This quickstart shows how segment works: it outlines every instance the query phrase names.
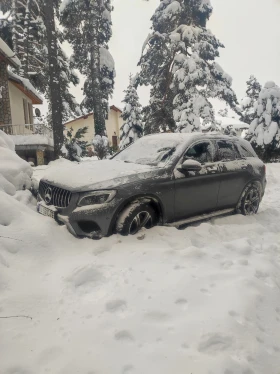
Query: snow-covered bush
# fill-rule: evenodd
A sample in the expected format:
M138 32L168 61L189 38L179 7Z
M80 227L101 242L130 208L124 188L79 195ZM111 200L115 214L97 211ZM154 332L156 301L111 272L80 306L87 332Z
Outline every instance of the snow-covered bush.
M261 158L266 162L276 158L280 157L280 88L273 82L267 82L260 93L259 98L254 107L255 112L254 113L255 118L252 122L248 131L247 140L249 140Z
M141 137L143 133L142 123L141 106L139 102L139 98L136 90L132 83L132 79L130 76L130 83L125 93L125 97L123 101L125 105L122 116L124 123L120 130L121 130L120 141L121 139L120 145L120 149L123 149Z
M92 143L94 147L94 152L97 157L101 160L105 158L109 153L109 142L107 137L105 136L96 135L93 140Z
M11 137L0 130L0 190L10 195L15 195L17 190L22 190L31 188L31 179L33 171L30 165L25 161L18 156L15 152L15 146Z
M246 123L251 124L255 117L255 104L258 99L260 93L262 89L261 85L260 84L255 77L251 75L248 81L246 82L247 84L246 96L241 100L240 108L241 112L241 120Z
M87 146L88 146L87 142L82 140L88 129L87 127L82 128L78 129L76 133L74 133L74 129L71 127L67 132L65 136L64 137L64 143L62 149L62 153L64 157L65 158L71 161L80 161L82 157L87 156Z

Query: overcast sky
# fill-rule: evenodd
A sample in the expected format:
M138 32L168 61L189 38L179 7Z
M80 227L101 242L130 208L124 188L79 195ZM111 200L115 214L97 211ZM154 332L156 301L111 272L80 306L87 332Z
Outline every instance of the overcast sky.
M280 86L280 0L211 0L214 9L213 14L207 26L220 40L226 46L221 51L219 62L225 71L233 77L233 86L239 99L243 97L246 86L246 82L251 74L255 75L263 85L267 80L273 80ZM120 106L124 95L123 91L127 86L129 73L136 73L142 46L151 25L150 19L160 0L151 0L147 2L143 0L113 0L115 9L112 14L113 20L113 36L110 42L110 50L115 60L117 74L114 95L110 103ZM141 103L146 104L149 99L149 90L141 88L139 92ZM83 97L79 86L72 90L78 101Z

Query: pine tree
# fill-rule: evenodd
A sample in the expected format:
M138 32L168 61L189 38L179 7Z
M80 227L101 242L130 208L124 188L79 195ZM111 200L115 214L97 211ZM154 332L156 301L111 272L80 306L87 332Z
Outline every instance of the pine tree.
M106 134L105 119L108 115L109 99L113 92L115 72L114 61L108 49L108 43L112 35L111 24L111 13L112 9L110 0L68 0L61 8L61 22L65 29L65 37L73 47L73 55L71 60L74 67L87 77L84 86L84 99L82 106L89 111L93 111L94 115L95 133L103 139Z
M255 114L254 106L257 100L262 89L261 85L253 75L251 75L249 79L246 83L247 83L246 97L243 98L240 105L241 109L241 120L246 123L251 124L251 123L254 119L254 112Z
M280 154L280 88L273 82L267 82L261 91L258 99L254 107L254 119L251 124L248 133L247 138L261 158L266 162L273 160L275 158L279 158Z
M133 85L132 78L130 75L130 82L128 87L125 91L125 97L123 101L125 104L123 111L122 116L124 123L120 130L121 130L120 141L121 139L120 145L120 149L123 149L141 137L142 137L143 133L141 107L138 96L137 91Z
M200 130L201 122L201 117L204 124L210 123L214 124L214 112L209 98L215 97L224 100L232 107L236 107L237 99L231 88L231 79L214 60L219 56L218 48L224 47L206 27L206 23L212 12L212 8L209 0L162 0L153 17L153 31L144 44L142 57L140 61L141 71L138 81L141 84L152 85L151 99L148 107L144 109L148 120L148 132L158 132L159 128L164 131L168 128L172 130L187 132Z
M64 143L62 149L62 153L65 158L71 161L76 161L80 162L81 161L81 157L83 157L87 156L87 149L88 145L86 141L83 140L85 134L87 133L88 129L87 127L81 128L74 134L74 131L72 127L67 131L67 132L65 136L64 137Z
M62 40L62 35L55 25L57 18L57 11L60 4L60 0L52 0L52 2L45 0L4 0L3 10L7 12L4 17L4 21L0 23L0 27L5 27L5 36L12 48L18 55L22 63L21 69L17 73L21 76L28 78L38 91L44 94L49 103L49 113L47 117L49 122L53 128L55 141L55 154L58 158L63 140L63 131L62 122L67 120L71 117L82 114L79 106L70 92L70 84L76 85L80 82L72 67L70 61L63 51L61 45Z

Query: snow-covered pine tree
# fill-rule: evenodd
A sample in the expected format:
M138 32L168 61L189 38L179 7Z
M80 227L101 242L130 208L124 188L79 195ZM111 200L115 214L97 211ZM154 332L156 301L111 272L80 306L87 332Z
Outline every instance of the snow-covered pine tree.
M47 117L55 132L59 131L59 142L56 140L55 152L58 156L63 136L62 122L67 120L71 117L82 114L79 107L70 91L70 83L77 85L80 81L71 66L70 61L63 51L61 44L63 40L61 32L55 26L57 11L60 4L60 0L54 0L52 5L46 0L4 0L3 11L5 12L3 20L0 24L0 28L5 26L5 35L11 47L14 51L18 51L18 55L21 60L22 64L19 74L29 79L36 89L43 94L44 94L49 103L49 113ZM58 90L58 85L60 88L60 93Z
M231 107L235 108L237 101L236 97L231 87L231 79L215 61L219 54L218 49L223 46L210 31L205 28L206 23L212 12L212 8L209 0L162 0L153 17L153 31L146 40L140 62L141 68L139 79L140 84L152 84L150 105L145 110L151 120L149 127L149 132L158 132L158 125L154 127L152 123L153 117L158 119L154 122L160 125L163 130L166 125L170 128L169 123L173 129L176 122L177 131L187 132L200 131L201 117L204 123L214 123L214 113L210 99L215 97L225 100ZM160 115L166 107L168 112L164 118Z
M253 75L252 74L247 82L246 81L247 85L246 96L242 99L240 107L241 109L241 120L246 123L251 124L251 123L254 119L255 112L254 107L257 100L262 89L261 85Z
M266 162L267 162L280 157L280 88L273 82L267 82L261 91L258 99L255 105L254 119L251 124L248 133L247 138L261 158Z
M13 8L10 1L4 0L5 1L3 10L6 12L0 24L1 36L2 32L1 24L5 30L5 36L11 48L15 51L15 49L19 50L18 56L21 60L22 65L19 71L19 75L29 79L36 89L43 94L49 102L50 96L49 90L48 57L47 40L44 14L42 10L43 6L42 0L12 0ZM72 68L69 59L64 52L61 45L64 36L56 29L56 33L58 54L58 63L60 70L61 95L63 104L62 111L63 121L67 120L71 117L80 115L81 111L73 96L70 92L70 82L75 86L79 83L79 79ZM48 117L51 118L51 104Z
M106 132L105 123L105 119L108 115L109 104L108 101L113 92L115 72L114 61L109 51L108 44L112 34L111 23L111 10L112 12L111 0L64 0L61 7L61 21L65 31L65 37L69 42L73 48L72 62L74 67L78 69L86 78L84 85L84 99L82 106L89 111L93 111L94 115L95 134L100 137L96 143L100 144L100 140L105 139Z
M124 91L125 93L125 97L123 101L125 104L122 114L122 116L124 123L120 130L121 130L120 134L120 149L123 149L141 137L142 137L143 133L141 107L139 100L138 94L136 89L133 85L132 77L130 75L130 80L128 88Z
M81 161L81 157L86 157L88 152L86 148L90 145L85 141L83 140L84 136L87 133L88 129L87 127L80 128L75 134L73 128L71 127L64 136L64 143L62 149L62 153L64 157L65 158L71 161L76 161L80 162Z

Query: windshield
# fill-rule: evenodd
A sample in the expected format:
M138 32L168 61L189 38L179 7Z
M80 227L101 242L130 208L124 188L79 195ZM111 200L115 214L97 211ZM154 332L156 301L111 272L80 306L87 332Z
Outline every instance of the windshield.
M164 166L168 162L178 146L181 143L179 139L170 138L162 139L162 138L157 140L153 137L144 137L133 144L129 147L125 149L114 157L114 160L138 164L154 166Z

